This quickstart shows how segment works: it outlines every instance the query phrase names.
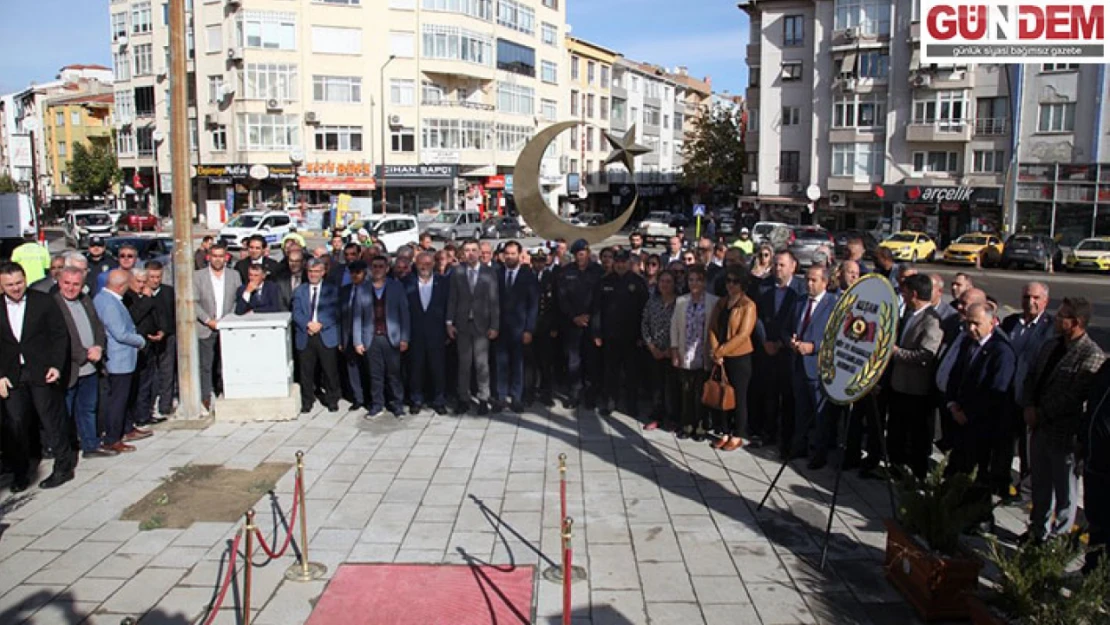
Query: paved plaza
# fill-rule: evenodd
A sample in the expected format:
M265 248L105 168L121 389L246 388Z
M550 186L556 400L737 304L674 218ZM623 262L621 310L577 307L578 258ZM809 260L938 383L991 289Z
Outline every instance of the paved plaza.
M293 462L295 451L305 450L310 559L327 565L329 575L344 562L536 564L535 624L561 623L561 587L538 575L560 557L558 454L567 453L575 564L586 567L589 579L574 584L574 622L579 625L678 624L916 623L912 611L883 577L884 518L891 512L885 483L845 475L826 572L816 569L835 471L787 470L766 510L755 509L778 465L769 451L718 453L705 444L679 440L661 431L644 433L637 422L620 414L605 419L585 411L576 419L560 408L520 415L380 417L369 422L362 411L335 414L319 411L295 421L274 423L215 423L203 430L162 429L134 453L108 459L82 460L75 480L53 491L32 490L2 499L0 547L0 624L119 624L126 616L147 623L196 623L216 591L230 540L242 523L197 523L188 529L140 531L139 523L118 520L124 509L147 494L177 467L196 464L248 469L267 461ZM282 575L295 558L286 557L255 569L251 594L252 622L261 625L304 623L327 581L289 582ZM295 476L291 469L275 489L278 506L288 513ZM276 521L268 494L256 505L259 523L272 537ZM243 601L236 584L215 622L238 623L234 610ZM1020 508L1000 511L1002 525L1018 529Z

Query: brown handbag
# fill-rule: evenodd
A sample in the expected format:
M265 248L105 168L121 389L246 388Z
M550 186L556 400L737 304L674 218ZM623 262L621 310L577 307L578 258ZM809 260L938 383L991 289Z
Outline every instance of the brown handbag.
M735 391L728 381L727 375L722 365L715 365L708 380L704 383L701 400L704 405L712 409L724 411L733 410L736 405Z

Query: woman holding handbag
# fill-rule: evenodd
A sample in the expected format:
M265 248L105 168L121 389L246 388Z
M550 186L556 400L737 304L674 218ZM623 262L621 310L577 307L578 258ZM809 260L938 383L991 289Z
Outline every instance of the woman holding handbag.
M675 436L680 439L691 438L697 441L705 440L707 432L705 415L708 409L704 407L701 400L704 384L708 378L708 370L712 361L709 345L709 329L712 311L716 305L718 299L706 291L706 271L699 265L692 265L687 268L687 285L689 292L677 299L671 325L671 343L672 363L677 372L680 385L681 405L680 409L681 429Z
M678 400L677 374L672 365L670 336L671 320L674 313L677 296L676 281L675 275L668 271L663 271L658 273L655 287L656 291L646 304L642 320L642 338L652 358L650 365L650 381L653 404L650 421L644 426L644 430L655 430L662 424L664 429L673 430Z
M753 350L752 334L757 320L756 305L745 293L748 280L747 272L741 265L727 268L725 277L727 296L720 299L712 312L709 342L713 362L722 372L722 383L732 386L736 403L731 410L721 410L720 437L712 446L723 451L734 451L743 445L742 436L747 435L747 392L752 373L752 358Z

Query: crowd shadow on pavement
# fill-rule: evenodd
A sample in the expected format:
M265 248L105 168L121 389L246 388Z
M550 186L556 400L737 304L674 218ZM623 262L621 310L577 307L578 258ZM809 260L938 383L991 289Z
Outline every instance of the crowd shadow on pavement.
M0 623L7 625L79 625L94 619L98 623L105 623L125 625L191 625L194 620L183 614L171 614L155 608L137 617L122 615L110 615L84 611L78 608L77 598L69 590L58 593L44 589L25 597L19 602L0 611Z

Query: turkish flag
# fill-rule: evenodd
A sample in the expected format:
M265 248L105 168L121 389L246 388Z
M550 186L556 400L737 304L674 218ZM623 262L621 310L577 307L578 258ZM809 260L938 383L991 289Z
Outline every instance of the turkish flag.
M143 185L140 177L137 171L133 176L132 183L132 187L136 189L142 189Z
M881 199L885 197L885 189L880 185L874 185L873 191L876 196Z

